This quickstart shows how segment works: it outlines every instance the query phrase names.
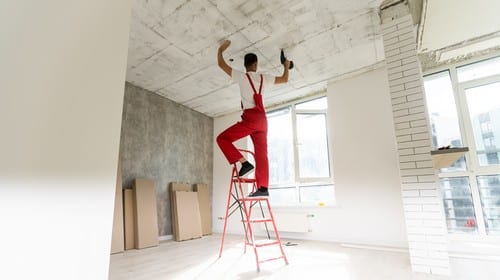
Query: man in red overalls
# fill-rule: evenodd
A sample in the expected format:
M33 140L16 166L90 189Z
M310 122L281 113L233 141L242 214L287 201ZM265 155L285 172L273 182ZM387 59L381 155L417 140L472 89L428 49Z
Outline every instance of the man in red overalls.
M223 57L223 53L230 45L230 40L225 40L218 49L218 64L220 68L239 84L241 97L241 105L243 112L241 121L235 124L224 131L217 137L217 143L231 165L239 161L241 165L239 172L240 177L245 175L255 167L248 162L233 144L234 141L250 135L254 146L256 170L255 175L258 190L249 196L268 196L269 166L267 152L267 119L262 96L267 88L275 84L286 83L288 80L288 71L290 63L286 58L283 64L284 68L283 75L278 77L257 73L257 56L252 53L245 54L244 63L246 69L246 73L234 70L226 63Z

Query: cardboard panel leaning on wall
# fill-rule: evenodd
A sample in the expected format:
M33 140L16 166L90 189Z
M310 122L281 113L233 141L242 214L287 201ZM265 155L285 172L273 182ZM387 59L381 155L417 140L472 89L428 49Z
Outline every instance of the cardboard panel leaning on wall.
M175 206L177 210L178 225L176 235L176 241L189 240L189 239L200 238L202 235L202 230L199 206L198 199L198 194L195 192L187 191L175 191L174 196Z
M178 231L178 214L175 200L174 196L176 191L192 191L192 186L186 183L171 182L170 185L170 199L172 222L172 234L174 235L174 239L177 240L179 234Z
M193 189L197 193L198 197L199 207L202 227L202 231L203 235L207 235L212 234L212 219L210 197L208 186L205 184L195 184Z
M134 179L133 189L135 193L135 199L134 203L135 209L134 230L135 244L137 249L157 246L159 242L158 224L156 202L156 194L153 181L148 179Z
M134 190L130 189L124 189L123 192L124 216L124 232L125 246L125 250L134 249L135 247L135 239L134 228L135 214L134 199L135 201L134 194Z
M124 234L123 211L123 202L122 181L121 162L119 159L118 163L116 184L115 199L114 215L113 222L112 241L111 248L111 254L112 254L124 251Z

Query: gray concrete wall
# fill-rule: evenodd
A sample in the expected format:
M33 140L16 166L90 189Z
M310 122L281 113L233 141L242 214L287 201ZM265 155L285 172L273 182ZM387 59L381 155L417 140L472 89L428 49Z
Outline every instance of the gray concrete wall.
M170 205L167 185L171 182L207 183L211 194L213 179L213 119L168 99L126 82L122 122L120 150L123 169L123 181L124 187L131 187L134 178L149 178L154 180L157 196L159 235L165 235L172 234Z

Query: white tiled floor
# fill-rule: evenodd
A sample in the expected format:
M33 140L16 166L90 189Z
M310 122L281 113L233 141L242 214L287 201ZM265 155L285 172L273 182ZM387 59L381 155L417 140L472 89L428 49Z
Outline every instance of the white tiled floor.
M430 275L411 272L409 258L406 253L391 252L346 248L334 243L311 241L291 240L282 240L284 244L288 241L298 244L294 246L285 246L284 249L290 263L286 266L283 260L277 260L261 264L261 271L257 273L253 248L248 247L247 253L243 254L243 241L241 236L227 236L225 248L221 258L218 258L220 235L213 235L194 240L180 242L170 241L161 243L158 247L139 250L131 250L121 254L111 255L110 274L110 279L132 279L136 280L143 279L151 280L156 279L323 279L350 280L444 280L448 277ZM261 255L275 256L276 252L264 251Z

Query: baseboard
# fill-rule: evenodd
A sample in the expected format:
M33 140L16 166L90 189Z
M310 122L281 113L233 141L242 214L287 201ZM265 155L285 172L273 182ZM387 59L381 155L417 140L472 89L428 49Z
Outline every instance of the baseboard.
M339 244L343 247L361 249L371 250L382 251L392 252L407 253L409 252L407 248L397 247L380 246L370 245L361 244L345 243L343 243Z
M450 258L461 259L477 260L499 262L500 260L500 256L498 255L491 255L473 254L465 252L464 253L454 252L450 252L449 255Z

